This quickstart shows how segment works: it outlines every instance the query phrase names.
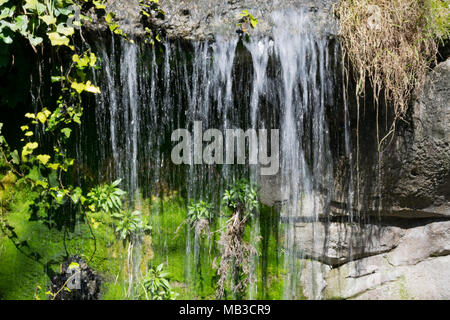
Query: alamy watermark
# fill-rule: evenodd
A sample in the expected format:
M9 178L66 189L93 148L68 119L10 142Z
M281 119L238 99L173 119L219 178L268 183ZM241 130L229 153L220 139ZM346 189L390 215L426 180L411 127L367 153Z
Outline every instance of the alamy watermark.
M186 164L190 165L199 164L246 164L246 146L248 146L248 164L253 165L259 165L261 175L276 175L279 169L279 129L249 129L245 131L241 129L225 129L223 132L217 129L208 129L203 132L202 121L194 121L193 128L193 135L188 129L180 128L172 132L171 139L172 142L178 142L173 148L171 154L171 159L174 164ZM270 133L270 149L269 146L269 131ZM204 142L208 143L204 148Z

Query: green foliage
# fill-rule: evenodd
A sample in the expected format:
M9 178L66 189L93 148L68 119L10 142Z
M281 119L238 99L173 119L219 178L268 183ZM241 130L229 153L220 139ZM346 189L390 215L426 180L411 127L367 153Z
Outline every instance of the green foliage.
M75 4L71 1L55 1L47 0L43 1L33 0L5 1L3 0L1 4L0 15L1 20L0 25L0 39L7 44L11 44L16 36L21 36L29 40L30 44L33 46L41 45L45 39L49 40L53 46L67 46L72 47L70 44L70 37L76 32L72 23L72 18L75 13Z
M97 209L101 210L107 213L118 213L122 208L122 197L127 193L116 186L120 185L121 179L119 179L110 184L104 184L96 186L87 194L88 200L91 206L93 205L92 210L94 211Z
M174 300L177 294L172 291L170 285L168 278L170 273L163 271L164 265L160 264L158 267L149 269L144 279L140 283L142 290L141 296L148 300Z
M13 47L17 40L27 39L30 46L37 55L44 54L44 50L49 50L48 54L54 67L50 79L55 84L52 92L57 97L56 108L52 111L45 106L41 106L42 110L36 113L27 113L25 116L27 123L21 126L23 137L20 141L18 148L11 148L0 131L0 152L2 159L18 179L17 184L29 186L37 195L32 206L31 220L39 220L51 227L61 227L66 223L61 212L69 204L73 215L86 220L95 243L96 239L87 213L96 211L96 206L117 211L121 210L121 191L115 190L110 194L111 189L94 188L88 196L82 188L71 184L70 171L74 164L74 159L70 157L68 147L74 128L81 123L83 108L82 97L86 94L98 94L101 90L89 80L90 69L97 68L98 59L94 53L89 50L81 52L75 45L75 30L83 26L83 22L91 19L81 13L82 8L95 7L97 11L105 10L104 1L93 0L25 0L11 1L0 0L0 41L3 45L0 64L6 71L14 62L15 50L20 50L20 46ZM45 145L40 146L38 141L50 141ZM101 191L106 192L106 201L102 196ZM40 131L40 140L34 135ZM71 61L64 61L67 56L71 57ZM39 45L42 50L36 50ZM4 46L9 50L3 50Z
M159 4L159 0L140 0L139 3L141 8L140 12L143 20L145 24L145 28L146 36L145 42L153 45L157 42L162 42L162 34L160 30L153 30L149 28L150 23L148 21L149 19L154 18L159 18L163 19L166 13L161 9Z
M201 200L202 201L194 202L192 201L188 207L187 216L188 221L191 226L192 226L197 222L201 220L211 220L212 216L212 211L213 207L212 204Z
M133 40L128 38L127 34L123 32L123 31L120 27L114 20L115 18L115 14L112 12L108 12L105 17L105 22L107 23L109 30L115 34L119 35L126 39L132 43L134 42Z
M159 0L139 0L139 2L141 9L141 14L145 16L146 17L151 17L153 16L163 18L165 14L165 12L161 9L159 4Z
M248 26L252 27L250 28L254 28L257 26L258 22L257 18L256 18L247 10L243 10L241 14L240 12L240 16L242 17L237 25L245 35L248 35Z
M115 231L119 238L123 240L127 240L131 241L133 235L149 234L153 228L147 222L143 220L140 211L137 210L132 212L130 211L122 211L113 213L112 216L116 221L115 224Z
M427 36L432 39L436 39L443 42L445 40L450 38L450 4L448 1L440 0L427 0L426 2L428 9L428 14L426 14L426 24Z
M66 46L75 51L75 47L71 42L71 36L75 33L75 29L82 27L84 21L92 21L92 18L81 13L83 7L93 7L104 14L105 6L105 0L18 0L14 1L10 0L0 0L0 39L6 44L11 44L16 36L21 36L26 38L33 47L40 45L46 40L50 42L52 46ZM122 36L127 37L120 28L118 24L113 21L114 16L113 13L106 13L105 20L111 32Z
M240 179L230 188L225 191L222 199L222 203L234 211L239 210L243 210L246 214L251 215L253 214L254 210L258 208L259 204L258 199L258 194L257 187L250 183L244 179Z
M244 179L240 179L230 188L225 191L221 202L232 211L232 216L227 222L224 230L218 243L221 249L220 263L217 272L219 278L217 284L217 296L222 299L226 294L228 286L230 291L237 299L241 299L245 295L246 289L250 281L254 281L250 277L250 258L257 255L258 253L253 243L249 244L244 240L245 228L250 218L254 215L254 211L259 207L257 188L248 181Z

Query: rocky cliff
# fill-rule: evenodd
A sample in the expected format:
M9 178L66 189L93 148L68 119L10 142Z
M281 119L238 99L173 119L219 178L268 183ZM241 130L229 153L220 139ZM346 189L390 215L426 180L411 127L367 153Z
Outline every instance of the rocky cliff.
M450 299L450 97L450 59L435 67L430 73L422 91L417 93L407 120L398 127L395 137L383 154L382 161L377 163L375 139L374 118L369 112L362 126L361 159L360 166L364 207L350 208L359 212L364 221L352 221L342 208L348 207L348 198L344 191L349 190L342 181L347 180L349 167L339 163L339 159L335 160L334 169L336 196L331 202L331 218L324 213L319 221L312 222L299 221L295 226L299 250L298 255L303 267L301 278L304 296L311 299L332 298L378 299ZM325 32L335 36L332 6L336 1L277 0L273 1L239 0L218 1L206 0L159 0L160 8L166 13L162 16L153 13L149 19L141 17L138 1L108 0L107 10L115 12L117 21L126 33L136 36L143 36L145 24L163 31L169 39L199 40L213 39L215 34L235 34L242 10L247 9L259 20L258 27L251 33L271 35L271 11L284 8L306 8L315 16L317 32ZM263 201L268 205L279 204L286 200L277 177L261 181ZM93 22L90 28L98 30L106 27Z
M364 299L450 299L450 178L450 59L437 65L430 73L424 87L413 104L411 122L398 134L384 158L384 164L382 168L383 210L364 213L372 218L362 226L354 223L342 222L307 224L298 224L299 239L304 249L300 253L304 263L306 273L302 276L305 295L313 299L327 298Z
M335 23L332 13L332 6L337 0L279 0L269 1L245 0L159 0L158 11L148 9L150 16L142 16L139 1L121 0L107 0L106 11L115 13L115 20L127 34L134 36L145 36L145 26L162 31L168 39L203 40L207 39L212 40L216 34L235 34L238 29L237 25L241 18L240 14L243 10L247 10L258 19L258 24L252 33L270 35L272 30L271 12L288 8L305 8L312 12L316 22L317 32L327 29L325 25L329 26ZM94 30L106 30L106 26L94 20L89 27ZM162 9L163 15L157 12Z

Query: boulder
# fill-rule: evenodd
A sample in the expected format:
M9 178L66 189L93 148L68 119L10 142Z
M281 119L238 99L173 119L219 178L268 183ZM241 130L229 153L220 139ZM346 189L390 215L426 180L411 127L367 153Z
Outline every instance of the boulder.
M302 284L302 292L305 297L309 300L319 300L323 298L322 293L327 284L325 280L331 268L330 266L314 260L303 259L299 261L302 267L300 280Z
M408 230L394 250L386 255L386 258L390 264L395 266L406 265L413 265L430 257L442 256L450 254L450 221L446 221L444 222L437 222L414 228Z
M97 272L91 269L83 259L76 255L66 260L62 265L60 274L53 277L50 290L55 296L55 300L98 300L100 291L101 279Z
M446 256L429 259L412 266L405 266L401 268L401 276L394 281L386 282L381 285L370 290L366 291L355 297L355 299L368 300L386 300L391 299L400 300L398 299L407 300L411 299L418 300L446 300L450 299L450 268L448 268L450 261L450 256Z
M337 269L332 270L326 279L327 285L323 292L324 298L333 299L354 299L375 300L398 299L450 299L450 268L448 268L450 261L450 256L446 256L430 258L413 265L408 265L396 267L389 264L388 260L382 255L378 255L350 263Z
M399 227L387 226L368 225L362 226L357 224L330 222L332 223L315 222L311 223L296 223L295 229L298 252L299 256L316 260L332 266L341 265L350 261L377 254L390 251L397 246L405 231Z
M386 253L353 261L332 270L328 274L326 278L327 285L323 291L324 298L334 298L383 299L450 299L450 271L448 267L450 262L450 221L433 223L406 230L404 236L400 239L397 247Z

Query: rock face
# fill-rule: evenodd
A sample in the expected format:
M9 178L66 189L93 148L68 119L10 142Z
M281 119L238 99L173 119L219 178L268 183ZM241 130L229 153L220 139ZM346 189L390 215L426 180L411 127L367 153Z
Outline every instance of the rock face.
M313 292L309 288L315 283L318 289L308 296L315 299L450 299L450 166L450 59L435 67L429 75L422 91L413 105L411 123L401 130L384 160L383 175L383 211L378 211L377 226L366 224L362 227L354 227L347 223L318 223L298 224L297 231L298 245L305 249L299 253L316 261L316 270L324 270L325 265L333 268L313 277L302 277L304 292ZM335 215L341 215L344 211L337 206L334 210ZM316 279L321 279L318 287Z
M368 225L362 226L356 224L344 223L329 223L315 222L313 223L300 223L296 225L295 233L298 235L297 240L299 249L299 254L304 257L320 261L329 265L334 266L340 265L349 261L386 252L396 247L404 233L403 229L397 227L387 226Z
M384 153L381 170L381 180L382 210L365 207L364 216L371 218L371 223L356 224L348 222L345 207L347 198L345 194L331 199L331 209L313 199L309 201L318 209L319 219L299 215L300 218L311 218L314 222L295 221L296 246L302 266L301 283L304 295L310 299L334 298L357 299L450 299L450 220L450 182L450 59L435 67L428 77L422 92L413 103L408 124L399 124L395 138ZM311 1L303 0L280 0L270 1L248 0L160 0L160 9L166 12L164 16L151 12L151 18L142 18L138 0L108 0L106 9L115 13L117 22L128 35L142 36L146 25L161 31L170 39L198 40L213 39L216 34L235 34L242 10L246 9L259 20L258 26L250 33L271 35L272 26L271 15L272 11L300 7L311 12L316 21L317 31L333 35L335 21L331 11L334 0ZM376 199L376 153L375 128L368 126L361 136L361 168L362 192L368 200ZM265 204L282 206L288 199L279 177L267 177L261 180L261 195ZM346 180L347 167L334 165L335 180ZM106 29L94 22L91 29ZM334 190L349 190L337 183ZM375 119L372 115L367 121L373 124ZM91 294L82 297L96 296L94 288ZM327 221L330 212L333 221ZM91 288L98 286L95 281Z
M450 262L450 221L433 223L406 231L398 246L390 252L354 261L332 270L327 275L326 279L327 285L323 293L325 298L391 299L450 299L450 271L448 267Z
M413 106L412 125L406 129L389 151L392 156L387 160L384 177L385 200L394 211L417 216L434 214L436 216L450 216L450 70L450 59L437 65L430 74L421 93Z
M101 282L100 278L95 271L90 268L80 257L75 255L62 264L61 273L52 279L51 292L56 295L55 300L97 300L99 297Z
M106 11L115 13L115 19L127 35L141 36L145 34L145 25L149 25L153 29L162 30L169 39L202 40L213 39L215 34L235 34L242 10L247 10L258 19L258 26L250 32L270 35L272 27L271 15L273 11L289 8L304 8L312 12L316 20L317 30L324 30L323 24L331 25L335 22L333 18L330 19L333 4L336 0L321 0L317 1L305 0L278 0L270 1L248 0L226 0L222 1L212 0L159 0L159 7L165 14L157 14L156 9L150 12L151 17L143 17L140 13L139 1L133 0L107 0ZM90 25L95 29L106 29L105 25L100 27L96 21Z

